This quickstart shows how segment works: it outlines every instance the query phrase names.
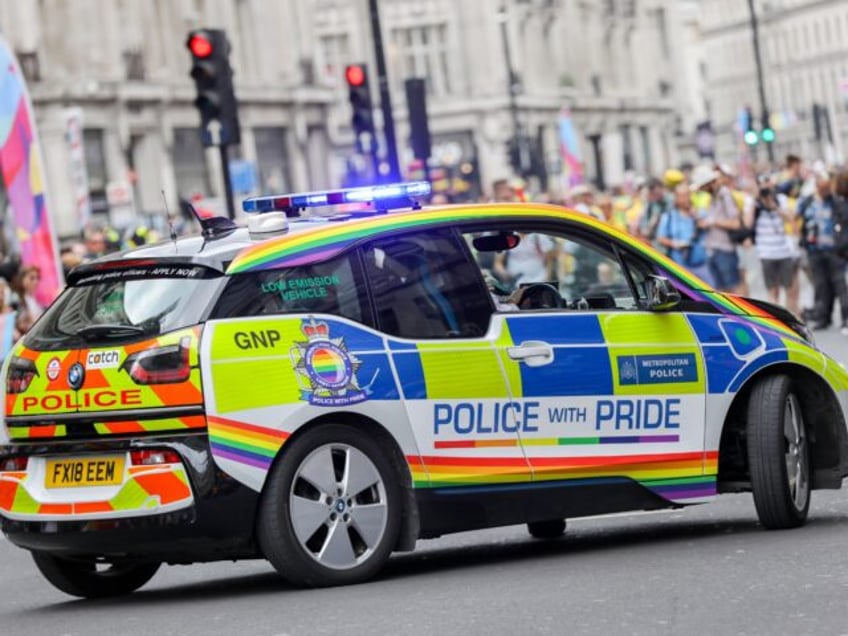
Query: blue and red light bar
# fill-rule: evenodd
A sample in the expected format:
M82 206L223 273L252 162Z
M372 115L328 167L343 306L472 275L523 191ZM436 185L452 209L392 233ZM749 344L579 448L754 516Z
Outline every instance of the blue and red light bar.
M380 201L390 205L386 207L403 207L413 202L416 198L428 196L432 190L429 182L421 181L322 191L246 198L242 205L245 213L262 213L279 211L286 212L307 208L358 203L372 203L379 207Z

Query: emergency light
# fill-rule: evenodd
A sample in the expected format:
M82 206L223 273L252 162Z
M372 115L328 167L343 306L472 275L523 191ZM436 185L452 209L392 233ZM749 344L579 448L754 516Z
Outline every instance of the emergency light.
M420 181L332 190L246 198L242 205L244 212L249 213L285 212L290 215L300 209L357 203L372 203L380 209L406 207L415 203L415 198L427 196L432 191L429 182ZM380 207L380 203L386 204Z

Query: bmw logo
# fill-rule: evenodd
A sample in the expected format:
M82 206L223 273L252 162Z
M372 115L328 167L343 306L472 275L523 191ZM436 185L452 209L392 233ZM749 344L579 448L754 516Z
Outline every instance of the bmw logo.
M72 389L77 390L82 386L85 378L85 370L82 364L77 362L71 366L68 372L68 384Z

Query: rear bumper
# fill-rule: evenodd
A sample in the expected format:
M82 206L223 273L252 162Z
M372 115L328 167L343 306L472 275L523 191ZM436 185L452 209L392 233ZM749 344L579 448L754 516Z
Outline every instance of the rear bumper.
M254 556L257 552L254 542L254 524L259 494L245 487L221 471L213 462L206 433L188 433L174 435L89 441L85 442L17 443L0 448L0 457L26 455L33 466L43 465L44 457L118 453L145 448L165 448L177 451L183 463L154 475L150 483L164 485L166 502L150 488L139 489L135 509L128 505L122 510L92 511L90 507L71 502L71 508L55 508L70 502L52 501L42 517L30 512L15 512L13 502L0 500L0 516L3 533L18 547L70 556L85 556L153 559L176 563ZM184 490L180 491L180 472L184 475Z

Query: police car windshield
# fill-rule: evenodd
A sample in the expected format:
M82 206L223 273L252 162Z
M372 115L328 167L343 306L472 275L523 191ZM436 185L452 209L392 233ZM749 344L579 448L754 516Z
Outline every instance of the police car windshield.
M111 270L107 275L85 279L67 289L28 333L25 341L27 346L39 350L53 350L90 345L99 342L112 344L151 337L196 324L201 321L222 280L222 273L202 267L189 266L167 276L151 276L152 270Z

